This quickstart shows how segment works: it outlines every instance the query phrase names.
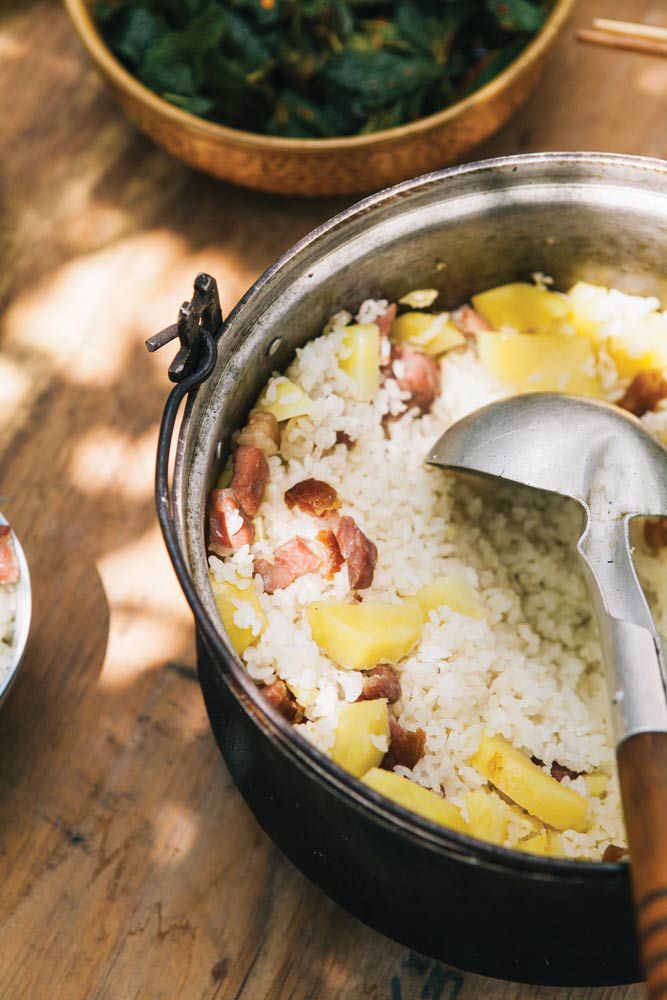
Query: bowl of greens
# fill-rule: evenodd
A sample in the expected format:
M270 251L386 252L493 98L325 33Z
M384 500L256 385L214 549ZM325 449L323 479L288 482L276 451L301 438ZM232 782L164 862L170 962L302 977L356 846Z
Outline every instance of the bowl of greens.
M305 195L348 194L371 191L458 160L503 125L536 85L548 54L575 1L571 0L207 0L64 0L83 42L130 118L162 146L191 165L217 177L262 190Z

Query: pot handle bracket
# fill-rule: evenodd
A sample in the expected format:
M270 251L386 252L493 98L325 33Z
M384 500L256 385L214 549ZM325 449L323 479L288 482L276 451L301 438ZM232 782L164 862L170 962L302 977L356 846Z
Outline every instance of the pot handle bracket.
M190 302L184 302L179 311L178 321L149 338L145 343L148 351L152 353L178 337L180 341L180 348L169 368L168 374L171 382L180 383L185 378L195 374L201 374L195 385L205 380L211 372L215 362L215 358L209 370L198 373L199 363L207 353L207 341L212 341L213 354L218 354L215 345L222 322L222 317L217 282L213 277L201 272L195 279L193 296Z
M168 397L162 417L158 440L155 481L155 500L159 522L171 560L192 610L196 613L202 613L203 609L192 579L187 561L178 541L169 480L169 459L176 420L182 401L210 376L217 362L217 344L222 328L222 316L216 279L201 272L195 279L193 298L181 306L177 322L154 335L145 342L148 352L154 352L179 337L180 347L169 368L169 378L175 384Z

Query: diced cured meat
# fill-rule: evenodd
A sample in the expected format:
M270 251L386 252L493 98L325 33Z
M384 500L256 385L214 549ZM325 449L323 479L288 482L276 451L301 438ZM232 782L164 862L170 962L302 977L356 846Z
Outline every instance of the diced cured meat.
M318 532L317 539L323 545L325 552L325 556L324 565L321 567L327 579L332 579L341 568L344 561L335 533L329 529Z
M378 550L374 543L370 541L357 525L353 518L344 515L341 519L336 532L336 537L342 554L347 564L350 588L354 590L364 589L371 586L378 555Z
M271 413L253 409L250 413L248 423L239 434L237 441L237 446L252 446L260 449L266 457L271 457L279 452L281 438L279 425L275 416Z
M378 317L375 321L379 329L381 338L388 337L397 314L397 305L393 302L383 314Z
M646 521L644 525L644 538L647 546L655 552L658 552L667 545L667 518L663 517L654 520Z
M399 345L392 345L391 352L391 365L392 373L401 390L409 392L411 397L405 402L408 409L416 407L423 413L429 412L440 389L439 369L435 360L416 348Z
M563 765L559 764L558 762L554 762L551 767L550 772L551 776L556 780L560 782L565 776L573 780L581 776L582 772L576 772Z
M389 704L394 704L401 697L401 686L399 678L395 670L389 664L381 664L366 673L362 691L357 701L365 701L386 698Z
M8 525L0 525L0 584L12 584L17 583L20 577L20 568L17 556L12 541L11 531Z
M382 762L381 768L392 771L395 766L400 765L412 769L424 755L425 739L425 733L420 727L414 731L404 729L394 718L390 716L390 740L389 749Z
M304 715L304 711L290 691L284 681L279 679L269 685L265 686L262 690L265 697L278 711L289 723L297 724L301 722Z
M296 505L303 512L321 517L340 508L341 502L335 489L327 483L316 479L310 478L297 483L285 492L284 499L288 508L293 509Z
M336 444L342 444L349 450L353 448L356 443L346 432L340 430L336 432Z
M314 545L305 539L297 536L275 549L273 555L274 559L273 563L263 559L256 559L255 564L255 573L263 578L265 592L272 595L276 590L286 588L301 576L319 569L322 562L322 555L316 549Z
M551 777L560 782L565 776L573 780L581 776L585 772L576 772L561 764L555 762L551 765L550 772ZM531 761L540 768L544 768L545 766L544 762L539 758L532 756Z
M602 858L603 862L612 863L618 862L629 857L629 853L628 849L610 843L605 850Z
M667 381L659 370L650 369L639 372L633 379L618 404L622 408L639 417L650 411L655 410L660 402L667 397Z
M258 447L243 445L236 450L234 457L234 473L230 488L244 512L251 518L255 517L259 509L269 475L269 467L263 451Z
M213 551L224 555L230 550L235 550L247 544L252 544L254 532L251 520L240 504L231 488L213 490L209 495L208 506L208 515L210 539L210 546Z
M489 331L491 327L481 314L472 307L468 305L464 305L451 314L451 318L456 327L465 335L473 335L480 332Z

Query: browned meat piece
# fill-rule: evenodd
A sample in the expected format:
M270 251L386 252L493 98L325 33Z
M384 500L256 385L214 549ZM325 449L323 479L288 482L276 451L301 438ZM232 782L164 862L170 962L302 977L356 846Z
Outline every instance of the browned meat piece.
M297 724L301 722L304 715L304 711L288 688L284 681L278 679L271 684L266 686L261 689L266 698L289 723Z
M397 312L397 304L391 303L383 314L378 317L375 321L379 329L381 338L389 337Z
M353 518L344 515L341 519L336 532L336 537L342 554L347 564L350 588L353 590L364 589L371 586L378 555L378 549L359 528Z
M556 780L560 782L565 776L573 780L581 776L582 772L576 772L563 765L559 764L558 762L554 762L551 767L550 772L551 776Z
M319 569L322 562L322 555L315 550L314 544L298 536L275 549L273 564L263 559L256 559L255 564L255 573L261 576L263 580L265 593L272 594L276 590L285 588L301 576Z
M237 449L234 455L234 474L230 487L245 513L251 518L257 515L269 476L269 467L265 456L260 448L244 445Z
M605 850L602 858L603 862L612 863L618 862L629 857L629 853L628 849L610 843Z
M420 728L414 731L404 729L394 718L390 716L390 740L389 749L382 762L381 768L392 771L395 766L400 765L412 769L424 755L425 739L425 732Z
M464 335L473 335L477 333L490 330L491 328L487 321L472 307L468 305L464 305L452 313L451 320Z
M557 762L555 762L551 765L550 772L551 776L556 780L560 782L566 776L573 780L580 776L585 772L576 772ZM531 756L531 761L540 768L544 768L545 766L544 762L535 756Z
M366 673L362 691L357 701L362 701L386 698L389 704L393 704L398 701L401 695L401 686L399 678L395 670L389 664L381 664Z
M252 446L260 449L266 457L271 457L279 452L281 438L278 421L272 413L255 410L251 410L248 423L239 434L237 441L237 446Z
M656 409L661 400L667 398L667 381L660 371L652 369L641 371L635 376L617 405L639 417L648 412Z
M429 412L440 390L439 368L435 360L416 348L398 345L392 345L391 352L391 365L392 373L401 389L410 393L410 398L405 402L408 409L416 407L423 413Z
M344 561L335 533L331 529L319 531L316 539L324 546L325 552L325 564L322 569L327 579L332 579L340 569Z
M654 520L646 521L644 525L644 538L647 546L655 552L658 552L667 545L667 518L662 517Z
M341 502L335 489L327 483L316 479L310 478L297 483L285 492L284 499L288 508L292 509L297 505L302 512L321 517L340 508Z
M231 488L213 490L209 495L208 506L208 516L210 540L210 546L213 551L223 555L230 550L236 550L247 544L252 544L254 532L251 520L240 504Z
M356 443L346 432L340 430L336 432L336 444L343 444L349 450L353 448Z
M17 583L20 577L20 569L18 559L13 545L10 527L7 525L0 525L0 584L12 584Z

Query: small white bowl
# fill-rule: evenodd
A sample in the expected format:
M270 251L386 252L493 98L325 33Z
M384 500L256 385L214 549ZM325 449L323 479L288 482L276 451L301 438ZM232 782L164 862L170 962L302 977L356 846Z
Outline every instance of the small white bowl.
M12 657L10 668L7 674L0 682L0 705L4 701L17 673L24 654L30 628L32 608L32 599L30 575L26 558L21 545L14 531L10 527L13 543L20 567L20 577L16 587L16 605ZM0 524L8 524L8 520L0 513Z

